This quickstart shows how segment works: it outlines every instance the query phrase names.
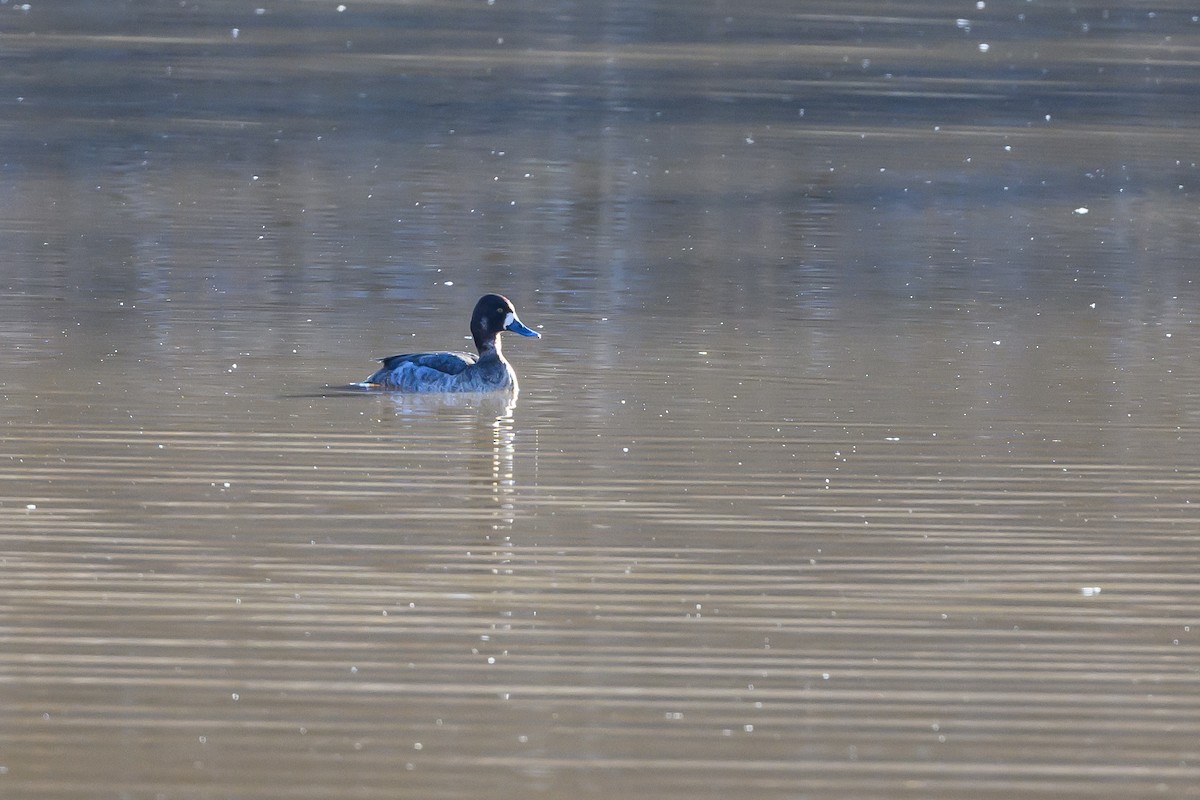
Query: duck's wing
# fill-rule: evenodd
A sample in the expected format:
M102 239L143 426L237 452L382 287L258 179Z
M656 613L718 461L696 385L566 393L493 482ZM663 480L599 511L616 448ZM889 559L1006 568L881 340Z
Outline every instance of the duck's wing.
M416 367L425 367L449 375L457 375L477 362L477 356L468 353L448 352L432 352L428 353L417 353L399 354L380 359L383 365L381 372L389 372L398 368L405 364L410 364Z

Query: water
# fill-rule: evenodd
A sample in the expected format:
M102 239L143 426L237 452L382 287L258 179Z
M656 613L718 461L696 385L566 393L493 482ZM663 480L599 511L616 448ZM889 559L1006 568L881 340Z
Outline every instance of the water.
M522 4L464 4L96 5L4 6L0 83L0 425L0 796L17 798L416 797L1194 797L1200 794L1197 551L1200 379L1196 358L1197 25L1191 7L1022 4ZM506 342L523 387L518 398L411 398L338 392L393 351L467 347L467 314L483 291L503 291L544 338Z

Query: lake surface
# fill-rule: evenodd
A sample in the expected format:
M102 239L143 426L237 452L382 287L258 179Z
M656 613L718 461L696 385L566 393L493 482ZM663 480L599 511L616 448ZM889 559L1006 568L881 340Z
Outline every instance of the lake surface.
M1200 271L1200 18L1188 3L944 2L480 3L5 3L0 9L0 790L4 798L1077 798L1200 797ZM507 338L519 396L436 398L342 392L390 352L468 348L468 313L484 291L503 291L544 339Z

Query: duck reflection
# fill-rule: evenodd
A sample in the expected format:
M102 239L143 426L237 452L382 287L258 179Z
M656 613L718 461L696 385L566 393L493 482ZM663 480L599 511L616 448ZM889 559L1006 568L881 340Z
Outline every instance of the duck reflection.
M499 393L469 393L425 394L391 393L387 395L397 417L428 417L453 423L462 435L442 440L440 451L450 461L462 460L465 466L465 492L460 496L457 511L447 510L447 521L487 519L490 531L511 530L515 521L515 493L517 484L515 471L516 437L514 414L519 392L512 391Z

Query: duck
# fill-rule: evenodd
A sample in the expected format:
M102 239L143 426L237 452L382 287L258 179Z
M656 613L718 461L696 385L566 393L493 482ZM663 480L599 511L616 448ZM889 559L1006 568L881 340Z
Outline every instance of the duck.
M503 295L490 293L482 296L475 305L470 322L470 328L478 355L460 352L433 352L397 354L380 359L383 366L355 387L363 389L377 389L402 392L428 393L518 391L516 372L502 354L500 336L506 330L524 337L541 338L541 334L525 326L518 317L513 303Z

